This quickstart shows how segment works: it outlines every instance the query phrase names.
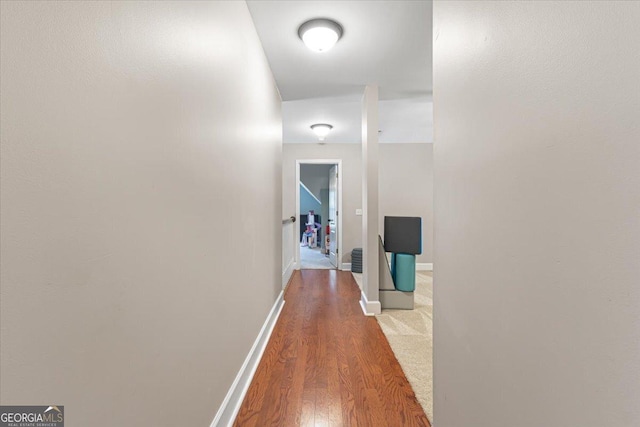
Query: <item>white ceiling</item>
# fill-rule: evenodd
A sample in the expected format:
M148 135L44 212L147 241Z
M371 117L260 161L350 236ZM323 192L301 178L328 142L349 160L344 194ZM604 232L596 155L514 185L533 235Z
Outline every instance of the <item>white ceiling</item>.
M365 84L378 84L380 95L380 142L432 142L432 36L431 1L272 1L256 0L247 2L283 100L284 143L318 143L317 139L308 126L323 121L335 127L326 139L327 143L360 143L361 123L360 104ZM298 27L304 22L317 17L325 17L338 21L344 28L344 35L332 50L322 53L311 52L297 36Z

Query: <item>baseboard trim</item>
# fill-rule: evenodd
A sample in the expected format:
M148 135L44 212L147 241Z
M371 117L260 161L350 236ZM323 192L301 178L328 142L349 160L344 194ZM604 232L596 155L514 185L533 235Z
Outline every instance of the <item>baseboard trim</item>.
M282 276L282 285L283 289L285 288L291 277L296 265L295 260L293 257L289 262L287 267L284 270Z
M362 309L365 316L373 316L381 313L381 306L380 301L368 301L366 295L361 290L361 297L360 304Z
M351 263L342 263L341 266L341 270L344 271L351 271Z
M416 263L416 271L433 271L433 263Z
M277 320L283 308L285 302L283 298L284 293L281 291L266 319L254 343L236 377L211 424L210 427L230 427L234 422L254 375L265 349Z

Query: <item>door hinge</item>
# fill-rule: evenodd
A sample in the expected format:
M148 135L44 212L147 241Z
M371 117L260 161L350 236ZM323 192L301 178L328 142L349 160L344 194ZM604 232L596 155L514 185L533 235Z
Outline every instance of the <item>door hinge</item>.
M340 215L339 214L337 210L336 212L336 216Z

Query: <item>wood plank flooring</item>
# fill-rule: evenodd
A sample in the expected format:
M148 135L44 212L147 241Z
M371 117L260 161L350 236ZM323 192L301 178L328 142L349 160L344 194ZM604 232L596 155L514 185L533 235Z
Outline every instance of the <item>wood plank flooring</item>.
M364 316L359 304L360 291L350 273L333 270L303 270L295 272L285 294L286 302L233 426L244 427L281 426L323 426L366 427L389 426L431 426L375 318Z

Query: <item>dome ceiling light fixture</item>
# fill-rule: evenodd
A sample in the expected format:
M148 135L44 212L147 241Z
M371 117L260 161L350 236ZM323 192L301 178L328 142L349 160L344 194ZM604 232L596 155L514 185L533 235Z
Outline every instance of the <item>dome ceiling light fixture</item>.
M310 127L318 137L320 141L324 141L329 132L332 130L333 126L329 124L318 123L318 124L311 125Z
M308 48L317 52L324 52L332 48L341 37L343 33L343 29L341 25L335 21L324 18L317 18L305 22L298 28L298 35Z

